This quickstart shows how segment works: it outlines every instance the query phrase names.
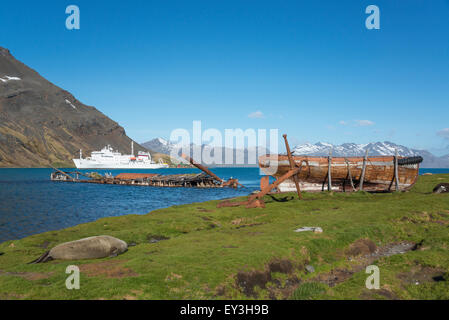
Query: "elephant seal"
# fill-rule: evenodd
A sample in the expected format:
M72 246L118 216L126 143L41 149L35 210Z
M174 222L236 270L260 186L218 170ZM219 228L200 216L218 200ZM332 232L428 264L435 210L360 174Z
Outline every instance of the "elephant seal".
M73 260L90 259L103 258L111 256L116 256L127 251L127 243L119 239L105 235L100 236L96 236L85 238L79 240L63 243L56 246L42 255L42 256L29 263L41 263L57 259L64 260Z

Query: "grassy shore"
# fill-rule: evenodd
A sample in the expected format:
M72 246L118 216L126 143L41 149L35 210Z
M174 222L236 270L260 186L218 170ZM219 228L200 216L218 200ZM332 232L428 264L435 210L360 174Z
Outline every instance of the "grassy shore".
M131 215L108 218L58 231L54 231L0 244L0 292L0 299L273 299L449 299L449 194L431 194L432 189L436 184L449 181L449 175L420 176L418 182L410 192L385 194L353 193L325 193L317 194L305 193L301 202L292 194L265 198L266 209L216 208L217 201L184 205L157 210L145 215ZM67 241L103 234L117 237L129 243L134 243L127 252L115 258L75 261L53 261L42 264L27 264L55 245ZM81 269L81 289L69 290L65 288L66 266L75 264ZM367 290L365 267L371 263L380 268L380 290ZM413 249L401 254L388 255L393 245L401 243ZM323 228L323 233L293 231L302 226L317 226Z

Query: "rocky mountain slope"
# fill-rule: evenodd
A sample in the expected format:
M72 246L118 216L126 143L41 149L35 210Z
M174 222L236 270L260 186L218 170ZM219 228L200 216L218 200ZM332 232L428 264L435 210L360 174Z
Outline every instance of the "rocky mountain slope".
M126 134L124 128L93 107L82 104L73 95L49 82L33 70L14 58L7 49L0 47L0 167L42 167L54 164L73 166L72 158L78 156L80 148L85 155L94 150L99 150L104 146L109 144L123 153L131 152L131 140ZM135 152L146 149L135 143L134 147Z
M291 151L296 155L310 155L325 156L329 155L329 150L332 150L332 156L364 156L367 148L369 150L369 155L373 156L388 155L394 155L397 148L399 156L422 156L424 160L420 167L433 168L449 168L449 156L438 157L429 152L430 151L413 149L390 142L386 141L384 142L378 142L365 144L345 143L340 145L336 145L320 142L313 144L308 143L294 147Z

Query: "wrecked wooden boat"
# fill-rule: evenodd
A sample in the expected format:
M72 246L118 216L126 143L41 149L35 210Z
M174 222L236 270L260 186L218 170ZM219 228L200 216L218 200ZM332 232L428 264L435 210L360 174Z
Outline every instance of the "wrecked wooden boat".
M374 192L407 191L414 185L417 180L419 172L419 164L423 161L422 157L371 156L359 157L337 157L291 156L296 167L300 168L299 172L296 176L298 180L299 186L301 191L315 192L328 191L345 192L349 191L364 190L370 192ZM287 155L264 155L259 158L259 164L261 171L277 179L291 170L290 163ZM296 187L294 177L290 177L277 186L278 191L283 192L296 191ZM275 173L270 172L274 167L278 167Z
M266 174L261 180L260 191L249 196L247 200L234 202L227 200L222 201L217 204L217 208L226 207L246 206L246 208L265 208L264 196L273 192L287 192L296 191L299 199L303 198L302 191L316 192L325 191L338 191L343 192L361 190L373 192L407 191L415 184L419 173L419 164L423 161L423 157L399 157L396 150L396 156L386 156L368 157L368 149L364 157L332 157L331 152L328 157L292 156L286 134L283 135L288 155L266 155L259 157L259 166L262 172ZM271 175L276 180L270 184L269 180Z
M193 161L193 159L188 159L191 164L204 172L199 173L183 174L175 174L167 175L152 173L121 173L115 176L109 174L101 175L99 172L85 173L78 171L63 171L53 167L54 170L49 177L52 181L73 182L85 183L106 184L141 186L164 187L204 188L222 188L224 187L237 188L242 185L235 179L231 178L226 181L220 178L207 168Z

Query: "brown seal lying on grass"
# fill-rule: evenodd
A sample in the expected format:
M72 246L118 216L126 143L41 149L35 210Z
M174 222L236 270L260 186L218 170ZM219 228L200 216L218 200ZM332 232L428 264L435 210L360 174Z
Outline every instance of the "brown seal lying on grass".
M103 258L112 256L116 256L127 251L127 243L119 239L109 236L103 235L101 236L95 236L60 244L45 253L41 257L29 263L38 263L45 262L57 259L66 260L73 260L90 259Z

